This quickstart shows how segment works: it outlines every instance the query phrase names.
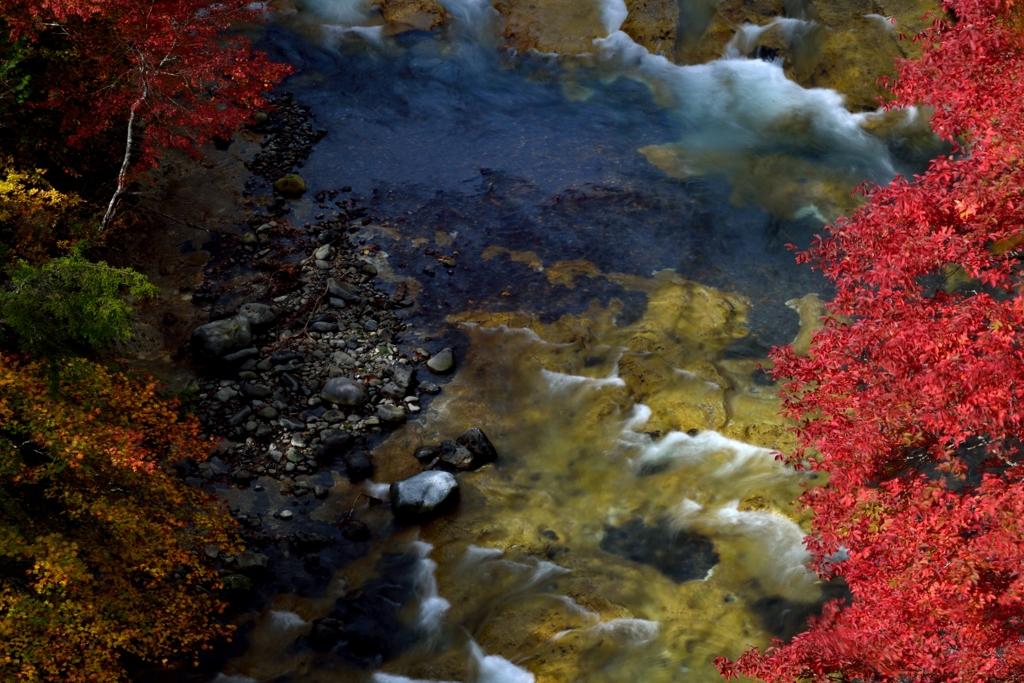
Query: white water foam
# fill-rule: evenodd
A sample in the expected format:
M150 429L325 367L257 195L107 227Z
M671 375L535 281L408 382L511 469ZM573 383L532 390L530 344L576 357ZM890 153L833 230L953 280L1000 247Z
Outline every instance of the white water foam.
M676 115L689 129L681 142L687 149L740 153L754 153L776 149L780 140L779 125L791 130L798 121L802 139L789 135L787 144L807 147L828 164L880 182L888 181L895 173L888 151L880 141L867 134L861 127L867 115L851 113L843 107L844 97L835 91L818 88L806 89L787 79L781 67L761 60L723 59L699 65L677 66L661 56L652 55L621 30L594 42L599 51L599 63L611 77L630 77L644 82L663 98L672 101Z
M597 378L561 373L542 369L541 372L548 385L551 392L557 394L569 393L579 388L592 389L598 389L606 387L626 387L626 382L617 376L617 370L613 370L611 374L604 378Z
M349 37L358 37L373 45L379 46L383 45L384 37L384 26L349 26L325 25L321 27L324 44L329 47L337 47L345 39Z
M368 18L368 11L370 3L365 0L302 0L300 5L302 9L315 15L322 23L345 26L353 26L365 24Z
M724 54L727 59L739 59L744 58L755 49L765 33L774 28L779 29L787 43L792 43L801 37L810 33L818 24L812 21L786 17L776 17L766 25L760 26L753 24L746 24L738 29L725 47Z
M889 17L874 13L864 14L863 16L877 23L891 36L895 37L897 33L893 17Z
M759 551L749 556L751 564L746 573L757 576L763 588L770 594L780 595L793 600L808 602L818 599L817 577L805 567L811 556L804 543L805 533L795 522L779 515L757 510L738 510L738 500L718 509L706 510L700 504L686 498L675 510L674 525L680 530L700 532L710 536L739 535L752 541Z
M557 633L551 637L552 641L557 640L570 633L591 634L597 636L609 636L625 645L641 645L650 642L656 638L660 630L660 624L655 621L633 618L621 618L598 623L590 627L582 629L571 629Z
M387 674L378 672L373 675L371 679L373 683L457 683L449 681L447 682L439 681L433 681L421 679L413 679L402 676Z
M376 483L370 480L366 480L363 487L365 494L373 498L388 500L390 493L390 483Z
M470 649L477 666L477 671L472 683L535 683L535 676L528 671L497 655L485 655L476 641L470 641Z
M291 611L279 610L272 610L268 613L271 626L284 630L304 627L309 623L296 613Z
M628 15L628 11L627 6L624 0L601 0L601 10L602 22L608 35L612 34L619 30L626 19Z
M464 34L482 44L492 45L497 34L500 15L492 6L489 0L441 0L441 3L448 11L452 15L457 32Z
M435 574L437 564L428 557L433 548L430 544L420 541L415 541L411 543L412 550L421 558L417 567L415 583L415 589L419 602L416 625L425 635L429 641L434 642L440 635L443 618L450 608L450 603L439 596Z

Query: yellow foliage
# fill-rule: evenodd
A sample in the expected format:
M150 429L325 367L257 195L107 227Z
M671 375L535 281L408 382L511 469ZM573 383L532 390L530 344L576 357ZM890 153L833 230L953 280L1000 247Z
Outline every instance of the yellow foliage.
M56 379L45 365L0 356L0 592L0 681L125 681L120 659L126 653L147 661L160 661L182 654L194 654L232 629L217 619L223 605L213 596L219 580L202 549L210 545L229 555L239 550L231 518L215 498L183 484L169 471L169 463L185 457L202 459L206 452L196 437L197 423L179 415L176 403L158 398L155 384L136 381L85 361L68 361L58 368Z
M48 251L57 245L58 241L68 245L68 240L60 237L70 237L74 231L68 224L77 221L76 212L84 207L84 202L76 195L65 194L53 188L45 179L41 169L26 171L17 169L12 159L0 157L0 242L18 257L34 263L45 259Z

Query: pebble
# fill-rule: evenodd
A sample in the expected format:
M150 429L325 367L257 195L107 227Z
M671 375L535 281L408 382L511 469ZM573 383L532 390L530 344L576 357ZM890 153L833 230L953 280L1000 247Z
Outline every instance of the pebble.
M455 361L453 352L451 348L445 348L427 361L427 367L432 371L439 374L444 374L454 370Z
M286 509L279 512L279 518L284 521L290 520L293 516L293 512Z

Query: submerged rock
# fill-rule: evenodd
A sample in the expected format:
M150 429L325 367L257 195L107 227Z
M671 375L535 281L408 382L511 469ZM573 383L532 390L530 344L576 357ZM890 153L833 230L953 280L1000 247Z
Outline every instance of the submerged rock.
M309 638L312 649L318 652L326 652L335 646L342 636L343 624L339 620L327 617L312 621L312 627Z
M348 479L353 483L357 483L366 479L373 475L373 464L368 454L363 451L354 451L345 455L345 462Z
M306 184L303 178L297 174L287 174L274 182L274 188L277 193L287 197L300 197L306 190Z
M702 535L676 531L664 520L653 526L646 525L641 519L634 519L619 527L607 527L599 548L603 551L624 557L632 561L650 565L677 583L705 579L709 571L718 563L719 558L710 539Z
M404 480L393 482L390 489L390 498L394 514L400 521L414 523L428 520L455 505L458 499L459 487L457 479L451 473L440 471L427 471Z

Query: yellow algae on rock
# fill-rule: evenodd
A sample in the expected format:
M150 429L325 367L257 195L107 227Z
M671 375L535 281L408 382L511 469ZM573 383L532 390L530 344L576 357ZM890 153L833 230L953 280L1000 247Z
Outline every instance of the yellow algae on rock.
M443 4L432 0L378 0L377 5L386 25L386 30L390 35L412 30L423 31L431 31L446 26L451 18Z
M800 320L800 330L791 345L795 353L799 355L805 355L809 350L814 333L823 327L823 317L826 313L823 303L816 293L811 293L799 298L787 301L786 305L798 313Z
M485 248L481 254L482 260L489 260L503 254L508 254L512 261L523 263L527 265L536 271L543 271L544 267L541 259L534 251L525 251L511 250L503 247L491 245Z
M504 19L503 36L509 47L521 52L533 49L543 53L557 53L563 55L574 55L593 51L593 39L606 36L600 4L595 0L495 0L492 5Z
M813 215L824 223L828 223L858 207L862 202L861 197L850 194L858 178L844 170L831 168L789 154L756 154L744 152L729 154L722 152L700 152L689 150L678 144L671 143L662 145L649 145L638 150L655 166L671 177L685 179L718 173L727 178L732 186L731 202L738 206L755 204L773 216L790 219ZM788 134L807 127L806 122L796 118L780 121L772 136Z
M574 280L578 277L598 277L603 274L594 264L586 260L579 259L558 261L547 267L546 274L549 281L553 284L562 285L570 289L575 289Z
M620 29L626 33L637 43L645 47L649 52L674 57L676 49L676 33L679 20L679 6L677 0L626 0L627 17Z

